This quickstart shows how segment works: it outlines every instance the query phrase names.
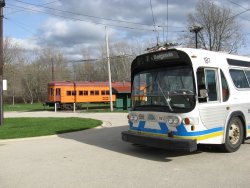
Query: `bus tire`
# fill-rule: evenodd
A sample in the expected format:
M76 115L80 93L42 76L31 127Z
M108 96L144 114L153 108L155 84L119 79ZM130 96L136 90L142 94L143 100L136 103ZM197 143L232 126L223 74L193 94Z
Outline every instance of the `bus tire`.
M225 144L224 142L223 147L224 151L229 152L234 152L238 150L243 142L243 134L244 136L243 129L243 124L240 118L238 117L232 117L228 123L226 131Z

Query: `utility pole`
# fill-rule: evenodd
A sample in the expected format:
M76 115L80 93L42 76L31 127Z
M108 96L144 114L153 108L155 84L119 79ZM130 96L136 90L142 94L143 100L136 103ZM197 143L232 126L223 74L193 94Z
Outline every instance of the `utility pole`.
M55 81L54 76L54 62L52 57L51 57L52 71L52 81Z
M5 5L5 0L0 0L0 125L3 125L3 95L3 8Z
M194 32L195 34L196 44L196 48L198 48L198 34L203 28L204 27L197 26L193 25L195 26L190 27L190 32Z
M110 93L109 91L110 97L110 110L112 113L113 109L112 94L112 88L111 77L110 62L109 48L108 39L107 27L105 25L105 35L106 43L107 57L108 71L109 85L109 89Z

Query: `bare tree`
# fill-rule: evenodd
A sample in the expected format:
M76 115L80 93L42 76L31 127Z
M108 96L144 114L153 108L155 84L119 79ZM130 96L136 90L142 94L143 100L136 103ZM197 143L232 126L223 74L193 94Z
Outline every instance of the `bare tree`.
M111 69L112 81L129 81L130 79L130 69L131 63L134 57L138 54L142 47L138 47L138 43L118 42L120 43L114 43L109 45L110 51L110 65ZM107 61L106 46L102 45L99 49L101 55L100 56L99 60L95 62L96 66L95 65L96 70L95 79L102 81L107 81L108 79Z
M21 95L24 102L30 102L28 103L39 102L44 102L47 97L47 84L54 79L54 81L60 81L67 80L70 74L68 68L66 59L63 56L57 49L46 48L38 51L35 51L33 57L29 56L30 59L26 60L25 64L23 64L18 70L23 74L19 78L21 85L22 91L18 94Z
M26 59L24 51L19 45L10 38L5 38L4 41L3 49L4 59L4 77L8 82L8 90L4 92L4 101L6 101L10 102L11 99L14 106L16 98L20 99L21 95L20 94L23 88L21 87L21 83L22 71L20 71L23 66L24 66Z
M188 28L195 26L200 26L203 28L198 34L198 39L199 47L212 51L225 51L230 53L237 52L237 50L243 43L243 36L241 32L240 25L236 21L236 17L229 8L221 7L217 5L211 0L200 0L196 6L195 12L188 15ZM185 44L189 47L193 47L195 42L194 37L196 36L192 33L188 33L183 37L186 39Z

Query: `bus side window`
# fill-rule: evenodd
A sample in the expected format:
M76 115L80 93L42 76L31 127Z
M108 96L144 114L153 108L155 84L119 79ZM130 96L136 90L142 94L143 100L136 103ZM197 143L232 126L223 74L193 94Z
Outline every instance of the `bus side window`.
M217 82L217 72L215 69L209 68L199 68L197 71L197 76L198 94L199 102L205 102L214 101L218 101L218 97ZM208 90L207 91L208 97L202 97L200 92L204 89Z
M247 80L246 76L243 70L235 69L230 69L229 71L235 86L238 88L249 88L249 84Z
M210 69L206 68L208 69L205 69L206 81L206 87L208 91L208 101L218 101L218 97L217 84L217 79L216 79L217 77L216 70Z
M198 100L200 103L203 102L207 102L207 98L202 98L200 92L202 89L206 89L205 83L205 79L204 68L199 68L197 71L197 78L198 94Z
M246 76L249 84L250 84L250 71L248 70L246 71L245 72Z
M223 102L227 101L229 97L229 88L225 77L222 71L220 71L221 79L222 92L222 96Z

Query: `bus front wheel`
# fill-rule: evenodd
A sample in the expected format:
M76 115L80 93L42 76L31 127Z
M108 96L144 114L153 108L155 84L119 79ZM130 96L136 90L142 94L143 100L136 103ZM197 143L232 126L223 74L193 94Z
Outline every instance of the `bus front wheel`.
M225 142L223 146L224 150L227 152L233 152L237 151L240 147L243 141L243 125L241 119L238 117L232 117L229 122L227 126L226 133Z

